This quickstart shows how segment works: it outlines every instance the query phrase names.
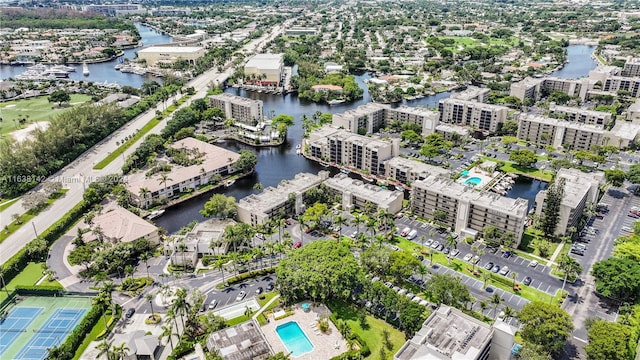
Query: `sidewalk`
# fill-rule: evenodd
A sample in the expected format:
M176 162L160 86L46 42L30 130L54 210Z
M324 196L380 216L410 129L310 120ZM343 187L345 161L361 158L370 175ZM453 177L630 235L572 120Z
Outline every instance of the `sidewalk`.
M555 260L560 254L560 253L564 247L564 243L560 243L548 261L547 260L546 266L551 267L552 267L553 264L555 264Z

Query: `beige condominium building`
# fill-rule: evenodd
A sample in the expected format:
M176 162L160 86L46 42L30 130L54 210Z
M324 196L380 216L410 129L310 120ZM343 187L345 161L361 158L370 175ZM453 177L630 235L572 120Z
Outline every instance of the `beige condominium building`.
M490 88L482 88L474 86L469 86L463 91L451 93L451 98L456 99L467 101L475 101L483 103L487 101L489 97L490 92Z
M328 178L324 183L331 193L340 195L341 199L341 204L345 210L351 211L354 210L364 210L366 202L376 206L377 210L383 210L389 213L395 214L401 211L404 195L404 191L395 191L387 190L372 184L367 184L360 180L354 179L345 174L339 174L332 178Z
M513 358L511 352L514 345L514 338L516 329L501 320L497 320L491 325L485 323L468 315L457 309L446 305L441 305L438 309L432 312L423 324L421 329L411 339L406 342L394 356L394 360L509 360Z
M332 124L336 127L341 127L353 133L363 134L370 134L375 133L395 122L417 124L422 130L422 135L428 135L433 132L438 122L438 113L424 108L415 107L401 106L394 108L386 104L373 103L369 103L343 113L334 114Z
M508 107L465 100L450 98L441 100L438 105L440 114L439 122L464 126L468 126L486 132L494 132L498 130L498 124L504 123L507 118Z
M563 195L559 213L559 219L555 233L557 235L563 235L567 233L571 227L577 227L586 206L590 203L597 203L599 192L599 185L605 182L604 173L600 172L592 173L584 173L576 169L567 169L563 168L558 171L554 181L560 181L557 179L564 179ZM535 210L537 215L542 216L548 191L543 190L538 193L535 198L536 206Z
M558 105L551 103L549 107L549 117L555 118L561 120L577 123L605 126L611 122L612 118L612 114L608 112L597 111L588 109L578 108Z
M155 202L169 199L177 194L197 189L215 179L223 179L236 172L235 163L240 158L239 154L211 144L192 138L186 138L172 143L171 148L184 151L200 158L200 163L186 166L178 166L174 165L165 178L157 174L148 178L143 171L129 176L125 186L133 196L134 201L140 208L147 208Z
M542 78L530 78L528 77L519 82L512 83L510 89L510 95L519 98L522 102L526 99L537 100L540 96L543 90L549 93L556 91L562 92L572 97L578 97L581 99L585 99L590 86L589 79L568 79L552 77Z
M609 76L604 82L602 86L602 90L606 92L616 93L621 90L629 92L629 96L635 98L640 97L640 77L633 77L613 76Z
M621 73L622 76L633 77L640 77L640 58L629 58L625 63Z
M269 187L257 194L252 194L241 199L238 203L238 217L239 221L252 225L260 224L275 218L282 216L287 216L301 214L304 210L304 196L309 190L318 186L329 176L329 172L325 171L321 171L318 175L307 173L300 173L290 180L282 180L277 187Z
M378 175L385 174L384 161L396 156L399 154L399 139L381 139L358 135L342 129L337 129L328 125L326 125L321 128L313 131L310 135L307 144L307 155L318 160L334 164L337 166L346 167L367 174Z
M519 121L518 138L524 141L544 145L550 145L557 148L564 147L573 150L589 150L595 145L603 145L607 133L602 126L577 123L555 119L539 115L529 114L520 114Z
M411 159L398 156L384 162L385 170L385 178L394 179L406 185L411 185L414 181L425 179L432 175L442 175L447 176L451 172L443 168L431 165Z
M256 54L248 60L244 67L245 81L249 81L254 83L258 83L264 86L279 86L282 84L282 80L284 67L283 54Z
M234 95L226 93L214 95L209 96L210 107L217 107L223 110L226 118L235 120L242 123L253 126L264 119L263 110L263 102L260 100L255 100Z
M486 226L494 226L500 231L513 233L515 237L514 247L518 246L522 237L528 209L528 200L520 198L516 199L508 198L495 193L484 191L479 191L456 182L446 177L432 176L424 180L418 180L413 183L411 204L412 212L417 216L428 219L434 219L436 214L443 214L439 221L450 227L455 232L464 236L474 237L482 232Z
M202 47L156 46L151 46L138 51L137 54L139 59L145 60L148 65L154 66L158 63L166 63L171 64L180 59L185 60L192 64L195 64L196 60L204 56L207 51Z

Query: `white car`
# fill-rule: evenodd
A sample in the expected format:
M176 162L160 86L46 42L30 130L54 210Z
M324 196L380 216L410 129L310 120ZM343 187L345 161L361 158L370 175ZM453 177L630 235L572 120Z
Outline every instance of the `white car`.
M533 268L537 267L538 263L539 264L536 260L532 260L529 264L529 266Z
M217 305L217 300L215 299L213 299L208 306L209 309L214 309Z
M429 246L435 241L432 239L427 239L424 244L424 246Z
M473 254L469 253L467 254L463 257L464 262L465 261L469 261L473 258Z
M246 293L245 291L241 291L236 298L236 301L240 301L240 300L244 299L245 295L246 297Z
M504 266L504 268L503 266L499 272L500 275L506 276L509 272L510 271L508 267L509 266Z

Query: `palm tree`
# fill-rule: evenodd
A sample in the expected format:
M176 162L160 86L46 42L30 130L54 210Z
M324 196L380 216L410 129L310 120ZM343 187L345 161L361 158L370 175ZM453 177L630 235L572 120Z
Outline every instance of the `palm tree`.
M359 234L360 231L359 226L360 228L360 224L364 223L364 220L360 214L356 214L351 222L352 222L352 224L356 226L356 230Z
M155 314L153 306L154 295L150 293L147 293L144 297L149 303L151 308L151 312L152 316Z
M277 224L279 232L279 242L282 242L282 235L284 228L286 225L286 221L284 218L280 218L277 220Z
M164 189L166 189L166 183L169 181L173 181L173 179L169 178L168 174L166 172L162 172L159 176L159 183L163 184Z
M119 360L125 357L128 353L130 349L128 347L124 341L120 346L114 346L112 352L113 350L114 359Z
M159 335L159 339L161 342L164 337L168 338L171 345L171 352L172 350L172 353L174 348L172 339L173 333L173 325L170 321L165 324L161 326L162 332L160 336Z
M308 224L302 215L299 217L299 221L300 237L302 242L303 242L304 230L303 228L305 228L309 225Z
M115 360L118 358L115 358L114 353L112 350L112 345L114 340L110 340L106 339L104 341L99 344L96 348L101 351L97 354L97 358L99 358L103 355L106 355L107 359L110 360Z
M186 299L187 295L187 291L183 288L178 288L175 293L176 296L171 307L176 315L180 315L182 323L183 330L185 326L184 319L184 315L188 314L189 310L190 310L191 306Z
M339 229L338 232L339 233L338 240L336 241L340 242L342 234L342 227L347 221L347 219L340 215L336 215L333 220L334 224L336 224L337 225Z
M513 286L514 290L516 286L516 280L518 276L518 274L517 273L512 271L509 276L513 279Z
M427 267L424 264L420 263L417 269L418 274L422 275L421 276L421 280L424 281L424 274L425 276L428 272L428 271Z
M483 284L483 288L486 288L488 280L492 279L491 278L491 273L484 271L481 274L484 283Z
M151 192L148 188L144 187L141 187L139 191L140 198L142 199L141 203L144 202L144 207L146 207L146 204L147 196L152 193Z
M481 309L481 312L484 313L484 311L488 306L487 302L483 300L484 301L480 301L479 305Z
M494 293L490 300L493 306L494 310L494 315L497 319L497 308L501 303L502 305L503 300L499 294L495 293Z
M452 248L456 248L457 250L457 239L455 238L450 234L446 237L445 242L445 246Z
M147 278L150 278L148 260L149 260L151 256L150 253L145 251L146 252L141 253L139 257L139 259L143 261L145 264L147 274Z
M558 264L558 268L566 273L563 279L563 284L561 293L563 293L565 288L566 282L569 276L575 276L581 273L583 269L581 265L573 258L565 254L561 258Z
M108 309L111 304L112 300L111 293L113 289L113 283L109 282L105 282L100 290L98 294L93 300L94 304L102 307L102 312L105 328L107 328L106 310Z
M508 306L505 306L503 309L504 315L503 320L505 320L513 316L514 314L514 312L512 308Z

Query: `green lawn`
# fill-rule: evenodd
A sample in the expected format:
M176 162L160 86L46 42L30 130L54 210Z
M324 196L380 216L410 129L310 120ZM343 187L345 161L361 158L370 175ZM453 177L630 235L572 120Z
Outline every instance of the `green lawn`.
M14 199L10 199L3 201L0 205L0 212L4 211L7 208L20 199L18 198L12 198Z
M28 211L20 215L18 219L9 224L5 229L0 230L0 244L8 237L13 233L26 224L33 218L38 215L38 213L42 211L52 204L56 200L63 196L69 189L61 189L60 192L48 199L45 206L37 212ZM12 216L13 214L9 215Z
M388 358L392 358L395 353L399 350L406 340L404 333L396 329L384 321L368 315L366 317L366 326L364 329L360 323L358 313L354 307L342 302L332 301L327 304L331 311L335 314L337 318L345 321L350 327L351 331L365 341L371 350L371 354L364 359L379 359L381 350L383 346L383 330L385 329L389 332L390 341L393 346L391 349L385 349Z
M507 173L514 173L523 175L545 181L550 182L554 176L554 172L546 170L541 170L534 168L525 167L521 166L509 161L499 160L498 163L505 163L500 170ZM482 161L496 161L496 159L487 157L482 157Z
M91 96L83 94L71 94L70 106L59 108L57 104L53 103L49 103L46 96L42 96L29 99L5 102L0 105L3 120L0 124L0 134L6 134L27 126L18 124L18 119L26 118L28 123L38 121L44 121L49 120L54 116L70 109L74 106L90 101Z
M31 262L15 277L8 283L6 288L11 292L17 285L24 286L33 286L37 284L39 280L43 277L43 263L37 263ZM38 285L45 286L56 286L62 288L59 282L55 280L51 282L45 280ZM0 292L0 301L4 300L7 296L7 292L3 289Z

